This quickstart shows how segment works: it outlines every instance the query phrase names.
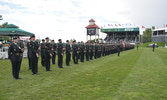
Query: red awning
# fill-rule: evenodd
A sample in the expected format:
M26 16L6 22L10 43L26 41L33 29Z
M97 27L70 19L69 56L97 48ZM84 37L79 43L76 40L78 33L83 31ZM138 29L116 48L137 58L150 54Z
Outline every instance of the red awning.
M85 28L96 28L100 29L100 27L95 24L93 25L89 25Z

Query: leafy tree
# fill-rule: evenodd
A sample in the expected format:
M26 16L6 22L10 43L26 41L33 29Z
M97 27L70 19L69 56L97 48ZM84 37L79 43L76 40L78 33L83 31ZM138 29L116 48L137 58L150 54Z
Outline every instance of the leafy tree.
M142 37L143 43L150 42L152 41L152 30L150 29L146 29L146 32L145 30Z
M8 22L3 23L1 26L0 24L0 28L5 28L8 24Z

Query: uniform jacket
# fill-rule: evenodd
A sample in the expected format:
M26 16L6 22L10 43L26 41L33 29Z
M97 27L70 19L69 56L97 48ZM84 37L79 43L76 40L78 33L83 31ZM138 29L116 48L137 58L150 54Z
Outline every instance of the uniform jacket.
M8 51L8 59L10 59L12 61L20 61L22 57L22 56L19 55L22 53L23 53L21 49L21 47L18 47L20 46L16 43L11 43L11 44Z

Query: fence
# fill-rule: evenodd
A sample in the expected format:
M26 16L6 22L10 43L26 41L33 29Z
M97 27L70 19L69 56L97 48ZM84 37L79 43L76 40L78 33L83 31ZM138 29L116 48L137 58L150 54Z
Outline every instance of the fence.
M1 49L0 47L0 59L7 59L8 57L8 49L10 48L6 47L2 47ZM23 57L27 57L27 48L24 49Z

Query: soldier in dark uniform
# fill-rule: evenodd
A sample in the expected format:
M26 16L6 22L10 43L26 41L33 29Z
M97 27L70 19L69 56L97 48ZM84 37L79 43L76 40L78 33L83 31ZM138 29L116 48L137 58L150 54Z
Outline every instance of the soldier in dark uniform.
M29 53L30 51L30 55L32 70L32 75L37 74L38 76L38 62L39 54L38 50L39 46L37 41L35 41L35 36L31 36L31 40L29 49L30 49Z
M11 61L12 65L12 71L13 77L16 81L16 79L21 79L19 76L19 72L20 62L22 58L20 55L22 53L23 53L20 46L17 44L18 40L18 38L16 37L13 38L13 43L11 43L11 44L8 51L8 59Z
M98 49L98 58L100 58L101 57L102 47L100 43L99 42Z
M81 55L81 50L80 49L81 47L81 43L79 41L77 47L78 45L78 51L79 51L78 55L78 59L80 59Z
M46 71L51 71L50 68L50 58L52 57L51 50L51 44L49 43L49 39L50 38L46 37L45 50L45 61Z
M31 70L32 69L30 56L30 47L31 37L29 38L30 42L27 43L27 50L28 48L27 54L28 58L29 68L28 70Z
M43 68L45 65L45 41L46 40L42 39L42 43L40 44L41 56L41 64Z
M73 60L74 64L78 64L78 56L79 52L78 51L78 47L75 40L74 39L72 49L73 49L73 53L72 57L73 55Z
M86 61L89 61L89 43L87 41L86 46Z
M90 60L93 60L93 43L91 41L89 47L89 53L90 51L89 55L90 53Z
M95 53L94 58L97 59L98 51L98 43L96 41L95 46L95 51L94 55Z
M120 55L121 48L120 45L122 44L117 44L117 51L119 57Z
M20 68L21 70L21 64L23 56L24 48L23 40L22 42L20 39L20 37L18 37L18 42L17 43L21 49L22 51L22 53L20 53L21 58L19 68L19 72L21 72Z
M65 46L66 54L66 65L69 66L70 64L69 65L70 59L71 55L70 57L71 53L71 47L68 39L66 42L66 48Z
M137 43L137 51L139 47L139 43Z
M62 63L63 65L63 61L64 49L62 42L62 40L61 39L57 40L59 41L57 49L58 53L58 66L59 68L63 68Z
M83 41L81 41L80 52L81 56L80 61L83 62L84 62L85 49L85 46Z
M153 43L153 53L155 49L155 43Z
M55 64L56 55L57 51L57 46L55 42L54 44L54 40L51 41L52 53L52 64Z
M104 57L106 54L106 46L103 42L102 47L102 56Z

